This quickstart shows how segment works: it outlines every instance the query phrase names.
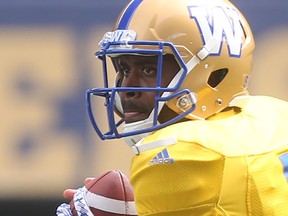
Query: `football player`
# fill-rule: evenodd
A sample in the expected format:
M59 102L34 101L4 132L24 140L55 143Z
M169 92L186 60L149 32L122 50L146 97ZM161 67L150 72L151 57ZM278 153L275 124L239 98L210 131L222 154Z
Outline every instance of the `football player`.
M107 32L99 43L100 50L95 54L103 62L104 82L102 87L87 90L87 100L89 116L94 127L101 139L111 139L124 138L135 154L131 166L131 183L134 188L137 211L140 216L235 215L248 216L286 216L288 212L288 123L288 102L266 96L250 96L247 89L252 66L252 59L254 48L254 40L250 27L242 13L228 0L133 0L124 8L111 32ZM93 107L92 99L103 98L109 126L107 132L102 129L103 121L98 121L95 113L99 111ZM110 59L116 72L115 82L111 85L108 81L113 72L107 70ZM66 190L65 194L69 197L73 191Z

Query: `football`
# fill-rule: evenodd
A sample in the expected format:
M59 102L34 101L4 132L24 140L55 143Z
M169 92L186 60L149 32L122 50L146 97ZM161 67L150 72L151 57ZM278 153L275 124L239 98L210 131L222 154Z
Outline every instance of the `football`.
M95 178L84 186L82 189L78 189L70 203L71 213L72 211L73 216L81 216L85 215L90 216L94 215L97 216L109 216L126 215L128 216L137 215L137 213L134 201L134 192L128 178L121 172L117 170L113 170L105 173Z

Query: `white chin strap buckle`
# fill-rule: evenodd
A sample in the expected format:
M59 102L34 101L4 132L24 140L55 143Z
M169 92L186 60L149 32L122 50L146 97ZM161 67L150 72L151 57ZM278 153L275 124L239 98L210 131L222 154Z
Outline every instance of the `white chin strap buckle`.
M139 155L142 152L148 151L159 147L163 147L173 145L177 143L177 141L176 137L169 137L167 138L166 138L154 141L149 143L143 144L142 145L142 140L143 142L144 138L137 143L131 147L135 155Z

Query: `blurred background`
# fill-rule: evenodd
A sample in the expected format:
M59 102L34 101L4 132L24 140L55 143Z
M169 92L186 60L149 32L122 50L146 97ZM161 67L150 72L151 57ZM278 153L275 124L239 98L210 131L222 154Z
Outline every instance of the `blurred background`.
M101 69L94 56L98 42L104 33L111 29L119 13L129 0L0 0L0 160L0 215L11 216L23 215L36 216L55 215L55 210L60 203L68 201L62 198L62 191L67 188L77 188L83 185L85 177L94 176L111 169L119 169L129 176L129 165L132 154L126 145L121 140L100 142L91 126L86 113L85 90L94 87L97 81L96 71ZM288 63L287 59L288 41L288 2L284 0L263 0L259 1L243 0L232 1L239 7L250 23L256 39L256 47L254 71L250 84L250 92L254 95L269 95L288 100Z

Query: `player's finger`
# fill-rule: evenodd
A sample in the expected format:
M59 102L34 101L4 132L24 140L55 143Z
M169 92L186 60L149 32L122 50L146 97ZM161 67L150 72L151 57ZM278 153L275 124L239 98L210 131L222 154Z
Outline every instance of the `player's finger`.
M84 182L86 184L93 180L95 178L89 177L85 179Z
M63 193L64 198L66 198L70 200L73 199L74 194L76 193L76 189L66 189ZM85 179L84 182L86 184L93 180L95 178L89 177Z
M64 198L66 198L70 200L72 200L73 199L73 195L76 193L76 189L66 189L63 193Z

